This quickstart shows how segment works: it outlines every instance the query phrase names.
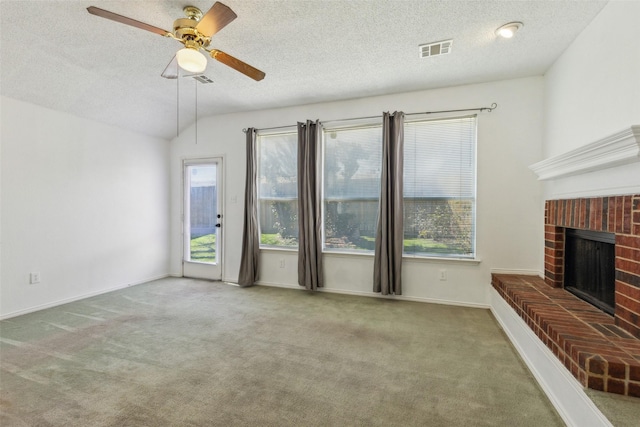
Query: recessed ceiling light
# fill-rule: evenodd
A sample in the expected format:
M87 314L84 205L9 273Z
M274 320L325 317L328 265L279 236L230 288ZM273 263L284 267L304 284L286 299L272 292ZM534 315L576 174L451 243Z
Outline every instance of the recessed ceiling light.
M523 22L511 22L502 26L496 30L495 34L504 38L510 38L523 26Z

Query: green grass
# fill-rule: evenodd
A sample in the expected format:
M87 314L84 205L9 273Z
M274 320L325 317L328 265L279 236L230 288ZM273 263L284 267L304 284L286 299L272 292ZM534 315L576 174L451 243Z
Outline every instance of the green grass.
M216 234L209 234L191 239L190 244L190 257L191 261L210 263L216 263Z
M421 253L434 254L461 254L462 252L454 246L443 242L438 242L432 239L418 238L404 240L404 252L407 254L417 254ZM283 239L279 234L261 234L261 245L296 247L297 243L294 239ZM373 251L375 247L375 238L368 236L361 236L355 241L351 241L348 247L342 248L348 250L369 250Z
M293 247L297 246L297 239L290 239L284 238L278 234L261 234L261 239L260 243L263 245L272 246L282 246Z

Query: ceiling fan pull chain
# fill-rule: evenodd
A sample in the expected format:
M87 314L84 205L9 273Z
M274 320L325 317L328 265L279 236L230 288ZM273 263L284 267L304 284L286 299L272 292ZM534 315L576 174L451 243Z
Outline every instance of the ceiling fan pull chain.
M195 143L197 146L198 142L198 85L197 81L194 82L195 90L195 125L194 123L195 129Z
M179 107L180 95L179 84L180 78L179 73L180 75L180 69L178 69L177 73L178 75L176 79L177 88L176 97L176 137L179 137L179 127L180 129L179 122Z

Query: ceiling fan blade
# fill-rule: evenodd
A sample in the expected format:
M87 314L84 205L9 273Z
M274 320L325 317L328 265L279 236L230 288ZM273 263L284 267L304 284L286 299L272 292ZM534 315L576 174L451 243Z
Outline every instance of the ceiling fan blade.
M166 36L169 32L160 28L123 16L109 11L92 6L87 8L87 11L91 14L108 19L145 30L158 34L162 36Z
M265 77L265 73L251 66L240 60L217 49L210 50L211 57L228 66L240 72L257 81L261 80Z
M161 76L168 79L177 79L179 75L179 71L178 66L177 57L175 54L172 60L171 60L162 73Z
M197 31L207 37L210 37L219 31L235 19L237 16L229 7L219 2L216 2L205 15L204 15L196 26Z

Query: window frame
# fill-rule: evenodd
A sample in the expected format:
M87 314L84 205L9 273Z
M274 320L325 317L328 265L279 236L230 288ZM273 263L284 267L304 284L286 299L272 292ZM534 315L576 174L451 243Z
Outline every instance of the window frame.
M477 167L478 155L478 114L467 115L419 116L405 121L404 126L406 132L406 126L427 122L432 122L473 118L473 151L472 155L473 169L471 207L471 235L470 239L471 249L470 254L413 252L404 252L404 243L402 258L409 260L424 260L472 262L479 262L477 255L477 203L478 171ZM381 119L376 117L374 121L370 118L353 121L348 119L332 121L330 126L323 125L321 130L320 153L318 157L318 165L320 188L322 253L334 255L374 256L374 250L360 249L345 249L326 247L326 202L325 198L326 190L325 186L326 138L331 132L364 128L377 128L382 135L382 124ZM261 211L262 199L260 195L262 162L260 157L261 145L265 141L261 138L279 135L294 135L297 142L297 126L282 127L277 130L258 131L256 135L257 163L256 179L258 204L258 224L260 240L259 250L292 251L298 251L298 245L271 245L262 243L262 230ZM461 200L462 198L454 197L450 200ZM297 196L292 200L299 200Z
M261 177L262 163L260 154L261 152L261 146L264 142L263 137L270 137L282 135L295 135L296 164L295 165L297 174L297 141L298 135L296 126L289 126L270 131L262 131L258 130L256 134L256 182L258 210L257 214L258 218L258 225L259 247L260 250L298 251L298 239L296 238L296 245L272 245L262 243L262 229L263 225L261 220L262 200L270 200L269 198L263 199L260 194L261 184ZM296 197L289 198L286 200L295 201L297 206L298 197L296 193Z
M346 249L326 247L326 242L326 200L325 196L326 192L325 185L326 135L335 132L373 128L379 130L380 138L382 140L382 123L381 118L372 119L368 118L355 121L336 121L334 125L322 128L322 134L320 163L319 168L320 172L321 192L320 190L321 216L322 225L321 227L322 253L333 254L353 255L374 256L374 250L346 248ZM380 141L380 152L382 152L382 141ZM356 201L363 198L355 198L351 200ZM382 166L380 162L379 169L379 173ZM374 239L375 237L375 223L374 225ZM381 178L378 174L378 180ZM379 193L377 201L379 202Z
M478 149L478 114L468 114L466 115L444 115L440 117L425 117L406 120L404 124L406 132L406 124L413 125L424 123L454 120L473 119L473 150L472 157L473 169L471 207L471 224L471 236L470 240L471 250L469 254L465 254L426 252L404 252L404 236L403 239L403 258L420 259L452 260L463 261L477 261L477 193L478 171L477 167ZM432 199L453 200L467 200L470 198L452 197L435 197ZM403 193L403 208L405 198ZM404 148L406 149L406 139Z

